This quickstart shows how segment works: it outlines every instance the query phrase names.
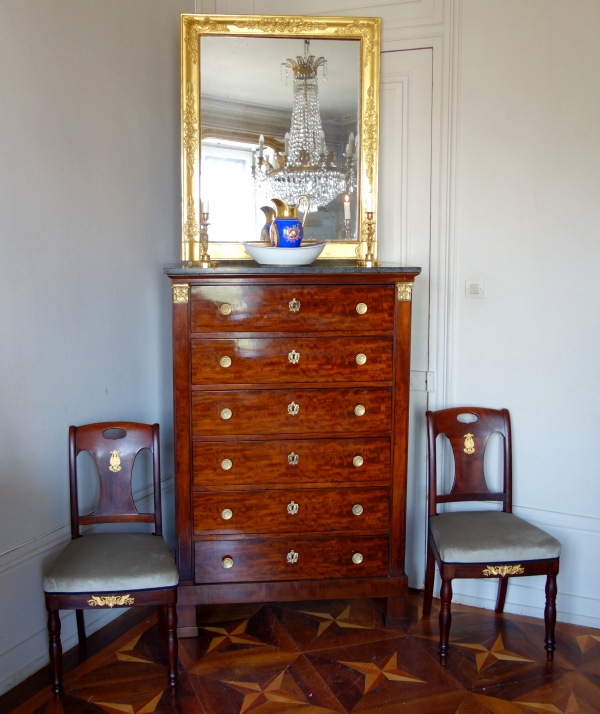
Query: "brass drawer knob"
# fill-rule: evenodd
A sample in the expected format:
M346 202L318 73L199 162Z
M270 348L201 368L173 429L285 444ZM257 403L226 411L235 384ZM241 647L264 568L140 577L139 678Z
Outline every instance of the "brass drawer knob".
M292 549L287 555L287 562L291 564L295 564L298 560L299 554Z
M301 305L301 303L295 298L293 298L289 303L289 310L294 313L299 312Z
M366 411L365 407L363 405L359 404L355 406L354 411L355 415L360 417L364 415Z
M221 515L221 516L223 520L229 520L233 517L233 512L230 508L226 508L222 510Z
M222 558L222 564L225 569L228 569L232 567L234 563L233 558L230 557L230 556L226 556Z
M220 366L224 368L227 368L231 366L232 362L231 358L228 356L224 356L220 358Z
M300 353L299 353L294 350L292 350L288 355L288 359L289 363L293 364L297 364L299 361L300 357Z
M363 508L361 504L354 504L352 508L352 513L356 516L360 516L363 512Z
M352 562L355 564L359 564L363 562L363 555L360 553L354 553L352 557Z
M366 355L361 353L359 353L358 355L357 353L355 360L358 365L363 365L366 363L367 359Z
M233 465L232 461L230 459L226 458L221 461L221 468L226 471L231 469Z
M356 312L361 315L366 313L368 308L366 304L361 302L356 305Z
M364 461L363 457L359 455L355 455L352 461L352 462L355 467L359 467L363 465Z
M293 452L292 452L288 455L287 459L289 465L293 466L297 466L299 462L299 455L298 455Z
M221 410L220 415L223 420L229 420L232 416L232 410L228 408L225 408Z
M297 415L299 413L300 405L299 405L294 402L293 402L288 405L287 410L288 408L288 414L292 415L293 416Z
M296 503L292 500L287 506L287 513L290 515L296 515L298 512L299 508L299 504Z
M220 305L219 310L220 313L225 316L229 315L232 311L232 308L230 304L226 303Z

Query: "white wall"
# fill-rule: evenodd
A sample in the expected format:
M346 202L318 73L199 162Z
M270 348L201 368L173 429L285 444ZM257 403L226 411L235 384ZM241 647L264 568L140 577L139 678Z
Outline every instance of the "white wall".
M0 673L0 693L44 664L47 660L45 612L41 581L42 568L69 538L67 437L68 425L117 418L161 423L167 536L173 542L172 463L172 411L170 341L170 285L162 273L163 264L177 259L180 227L179 110L179 13L193 11L193 0L103 0L100 4L78 0L1 0L0 5ZM67 648L74 643L74 616L64 620L64 641ZM100 624L97 613L85 613L92 630Z
M600 333L597 316L600 310L600 85L597 78L600 67L600 4L595 0L486 0L462 0L460 33L457 39L458 73L455 253L454 403L507 407L511 411L514 431L515 511L556 535L564 543L558 599L559 619L600 627L598 556L600 549L600 471L597 454L600 425L600 374L595 369L600 360ZM511 580L508 597L511 610L539 614L543 579ZM455 590L467 600L496 597L493 585L456 582ZM465 299L465 279L485 279L485 299Z

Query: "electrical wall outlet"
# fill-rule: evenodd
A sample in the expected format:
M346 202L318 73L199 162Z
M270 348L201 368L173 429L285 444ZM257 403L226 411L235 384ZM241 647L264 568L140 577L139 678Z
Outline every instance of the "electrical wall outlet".
M484 280L480 279L470 279L465 281L465 297L468 299L483 299L485 292L485 284Z

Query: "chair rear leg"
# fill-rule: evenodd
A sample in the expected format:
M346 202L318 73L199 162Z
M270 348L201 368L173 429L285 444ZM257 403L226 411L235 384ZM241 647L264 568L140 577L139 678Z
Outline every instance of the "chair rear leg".
M62 684L62 649L60 636L61 630L61 623L58 610L48 610L49 651L52 677L52 689L55 701L61 701L63 689Z
M159 640L166 643L167 636L166 613L166 607L163 605L159 605L157 609L158 619L158 632Z
M172 696L176 694L178 675L177 665L178 653L177 628L177 614L175 605L169 605L164 607L165 613L166 637L166 650L167 658L168 680Z
M428 617L431 613L435 572L435 557L428 541L427 552L427 559L424 589L423 617Z
M440 658L440 662L442 666L446 666L448 653L449 635L452 617L451 614L452 585L451 579L446 579L442 578L442 583L440 596L441 600L441 605L439 617L440 638L438 651Z
M545 616L545 646L548 661L553 661L553 653L555 649L556 596L557 592L556 575L548 573L545 590L546 595Z
M499 582L497 600L495 611L497 613L503 613L505 602L507 590L508 581L508 577L507 576L499 578Z
M76 612L76 616L78 639L80 648L85 648L87 639L86 636L84 617L83 610L79 609Z

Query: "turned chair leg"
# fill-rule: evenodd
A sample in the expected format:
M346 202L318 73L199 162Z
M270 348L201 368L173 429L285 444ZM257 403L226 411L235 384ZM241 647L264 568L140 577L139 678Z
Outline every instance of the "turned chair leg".
M508 581L508 577L500 577L499 582L497 600L495 611L497 613L503 613L505 602L507 590Z
M545 614L544 612L545 624L545 646L548 661L553 661L553 655L555 648L555 634L556 612L556 597L557 591L556 576L552 574L548 574L545 589L546 597Z
M427 559L425 579L424 592L423 617L428 617L431 613L435 572L435 558L432 549L428 543L427 552Z
M58 610L48 610L49 651L52 676L52 689L55 701L60 701L63 689L62 684L62 649L60 636L61 630L61 623Z
M441 604L439 618L440 638L438 651L440 658L440 662L442 666L446 666L449 646L449 635L452 617L451 613L452 583L451 579L442 579L441 594L440 592Z
M178 655L177 628L177 617L176 606L170 605L164 607L165 614L166 646L168 678L171 694L175 696L178 677L177 663Z

